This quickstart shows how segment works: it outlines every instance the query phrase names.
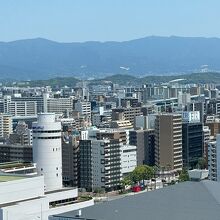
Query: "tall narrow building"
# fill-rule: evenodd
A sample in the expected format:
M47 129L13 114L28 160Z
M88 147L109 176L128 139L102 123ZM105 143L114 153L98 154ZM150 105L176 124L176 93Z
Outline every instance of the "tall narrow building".
M193 111L189 112L183 112L182 136L183 162L183 166L188 169L193 169L197 167L199 158L203 157L204 152L203 131L203 125L200 121L200 116L199 111Z
M182 158L182 118L180 114L162 114L156 116L155 125L155 162L156 166L161 167L168 169L175 170L181 170L183 165Z
M12 117L11 115L5 114L0 114L0 137L3 137L8 136L13 133Z
M55 113L42 113L38 114L38 118L37 122L33 122L32 128L33 130L33 162L37 164L37 170L38 174L44 176L45 184L45 190L50 191L62 188L62 167L61 134L61 123L55 121Z

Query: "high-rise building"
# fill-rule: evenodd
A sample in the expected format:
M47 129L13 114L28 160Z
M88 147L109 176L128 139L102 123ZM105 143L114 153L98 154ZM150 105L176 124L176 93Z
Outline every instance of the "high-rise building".
M0 114L0 137L2 137L9 136L13 131L12 119L11 115L5 114Z
M200 122L204 123L202 122L204 122L205 106L205 105L204 101L194 101L192 102L187 104L187 111L199 111L200 113Z
M211 139L211 132L208 126L203 126L203 135L204 149L204 155L203 155L206 159L207 161L208 157L208 145Z
M37 122L33 122L32 128L33 130L33 162L37 164L37 171L39 175L43 175L45 180L45 187L46 191L56 190L57 189L62 188L62 161L61 138L61 123L55 121L55 113L42 113L38 114L38 118Z
M183 123L182 128L182 135L183 161L183 166L188 169L193 169L197 167L198 161L199 158L203 157L204 150L203 133L203 126L201 122L191 122L187 123Z
M132 145L137 146L137 165L141 165L145 164L147 165L154 166L155 164L155 137L153 128L148 130L134 130L129 132L129 144Z
M217 137L217 141L210 141L208 144L208 163L209 175L209 179L215 181L220 181L220 137L218 134Z
M70 186L78 186L79 168L79 133L78 133L75 131L70 134L63 134L62 137L62 168L63 174L62 172L64 186L65 185Z
M156 116L155 125L155 162L156 166L160 167L164 167L173 170L181 170L183 165L182 160L182 118L180 114L162 114Z
M101 140L97 140L81 140L80 143L80 187L85 188L89 190L93 190L97 188L102 188L106 190L106 191L110 191L118 188L119 187L122 174L121 171L121 145L118 140L107 140L109 139Z

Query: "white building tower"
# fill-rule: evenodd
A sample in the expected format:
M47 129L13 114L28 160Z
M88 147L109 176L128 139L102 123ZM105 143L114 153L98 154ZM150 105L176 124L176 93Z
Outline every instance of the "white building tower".
M61 132L61 122L55 122L55 113L39 113L37 122L33 122L32 126L33 132L33 162L37 164L37 171L39 175L43 175L45 180L45 191L51 191L63 188L62 187L62 165Z

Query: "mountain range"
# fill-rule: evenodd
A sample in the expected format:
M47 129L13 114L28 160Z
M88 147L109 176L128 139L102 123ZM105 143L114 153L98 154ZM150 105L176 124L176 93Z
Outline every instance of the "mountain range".
M208 65L211 70L220 70L220 38L174 37L160 37L152 36L140 39L122 42L95 42L73 43L60 43L40 38L14 41L12 42L0 42L0 79L11 79L24 80L45 79L57 77L74 77L78 78L101 77L117 74L129 74L135 76L158 75L166 75L196 72L203 65Z

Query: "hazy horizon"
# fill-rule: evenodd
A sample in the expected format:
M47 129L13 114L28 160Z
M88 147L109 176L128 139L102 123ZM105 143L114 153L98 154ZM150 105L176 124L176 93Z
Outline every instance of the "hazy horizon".
M176 36L189 37L193 36L198 37L220 37L220 29L218 28L220 23L220 14L219 16L220 1L216 0L206 1L208 0L196 0L192 1L178 0L139 0L135 1L129 0L114 0L108 1L92 0L65 0L61 1L57 0L49 1L51 0L23 0L17 1L9 0L0 2L0 33L1 31L0 41L7 42L23 39L42 38L60 42L75 42L98 41L104 42L109 41L125 41L142 38L148 36Z
M152 37L159 38L188 38L195 39L199 38L210 39L219 39L220 41L220 36L218 37L212 37L194 36L178 36L174 35L166 36L152 35L148 35L150 36L145 36L137 38L125 40L111 40L103 41L95 40L77 41L62 41L50 39L42 37L38 37L28 38L18 39L7 41L1 41L0 39L0 42L5 43L9 43L18 41L35 40L39 39L46 40L59 43L79 43L96 42L104 43L109 42L125 42L138 40Z

